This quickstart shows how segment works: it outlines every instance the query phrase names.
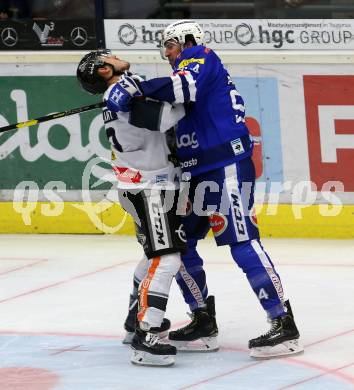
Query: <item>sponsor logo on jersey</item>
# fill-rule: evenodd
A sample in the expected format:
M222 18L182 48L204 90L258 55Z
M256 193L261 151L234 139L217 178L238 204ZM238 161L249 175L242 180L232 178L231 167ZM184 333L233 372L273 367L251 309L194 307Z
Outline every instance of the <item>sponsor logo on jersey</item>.
M205 63L205 58L190 58L192 59L187 59L183 60L179 63L178 68L181 69L190 64L190 63L194 63L203 64Z
M238 138L236 139L231 141L230 143L235 155L237 156L238 155L244 153L244 151L245 151L240 138Z
M226 229L228 225L228 222L226 217L222 214L218 212L215 212L208 217L210 226L212 230L215 237L217 237L221 235Z
M198 161L198 160L193 158L191 159L180 163L181 168L184 169L182 168L187 168L197 165Z
M117 179L122 182L135 183L140 183L142 175L139 171L131 169L132 168L122 167L118 167L114 166L113 169L115 172Z
M254 206L250 212L250 220L253 225L258 228L258 224L256 212Z
M232 201L232 206L235 219L237 232L238 232L240 236L245 236L246 234L246 228L242 210L241 203L241 198L240 194L236 193L232 193L231 195Z
M182 223L176 231L175 229L175 232L178 236L180 240L180 241L185 242L187 242L186 235L185 231L184 230L183 224Z
M118 116L117 113L114 112L109 110L105 110L102 112L103 118L103 120L105 124L115 120L118 120Z
M137 235L137 239L139 243L143 246L147 243L146 242L147 239L145 235L141 233L138 233Z
M161 175L156 175L155 178L155 182L158 183L167 183L168 179L168 174L159 174Z
M199 144L197 139L196 138L196 134L197 133L193 132L190 134L182 134L176 141L177 146L179 149L183 147L190 147L194 149L199 147Z

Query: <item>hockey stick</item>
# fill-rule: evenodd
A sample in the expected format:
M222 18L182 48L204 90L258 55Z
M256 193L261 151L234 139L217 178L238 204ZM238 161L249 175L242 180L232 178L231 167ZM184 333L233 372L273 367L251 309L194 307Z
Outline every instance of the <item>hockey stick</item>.
M73 109L40 117L39 118L13 124L0 128L0 133L15 129L18 129L31 126L47 121L64 117L76 114L95 109L104 107L108 103L104 102L97 103Z

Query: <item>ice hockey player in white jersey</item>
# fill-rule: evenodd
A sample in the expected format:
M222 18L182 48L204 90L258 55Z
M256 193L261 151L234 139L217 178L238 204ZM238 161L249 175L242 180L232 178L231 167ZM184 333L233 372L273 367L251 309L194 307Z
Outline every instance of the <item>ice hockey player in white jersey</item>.
M107 135L112 147L112 166L117 178L119 199L122 206L135 220L137 237L144 250L145 256L138 264L134 273L134 286L130 298L129 313L125 323L127 334L125 342L130 343L133 351L131 360L134 364L164 366L173 364L177 349L169 344L158 342L161 332L169 330L170 322L164 318L171 283L181 264L180 255L186 251L186 244L181 220L176 212L178 193L179 168L168 145L168 130L184 116L184 109L182 105L175 107L168 103L141 100L135 102L130 113L119 113L103 108L103 117ZM92 94L104 94L103 99L106 100L113 86L119 81L124 80L125 73L129 68L129 63L116 57L108 50L98 50L84 55L78 66L77 77L83 89ZM133 79L139 76L129 75Z

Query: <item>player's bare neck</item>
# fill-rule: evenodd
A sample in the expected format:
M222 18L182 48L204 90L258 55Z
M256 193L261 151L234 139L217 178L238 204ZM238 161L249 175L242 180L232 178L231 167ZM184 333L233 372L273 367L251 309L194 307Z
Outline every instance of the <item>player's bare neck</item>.
M111 78L107 80L107 86L109 86L116 83L121 79L121 75L112 75L112 77Z

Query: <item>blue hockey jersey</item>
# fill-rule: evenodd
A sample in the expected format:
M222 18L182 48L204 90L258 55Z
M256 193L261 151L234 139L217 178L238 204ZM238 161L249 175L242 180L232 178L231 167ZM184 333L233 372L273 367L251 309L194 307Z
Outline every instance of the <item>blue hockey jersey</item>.
M195 175L228 165L238 160L248 157L252 154L253 145L245 121L245 110L243 100L218 56L210 49L203 46L196 46L184 49L176 62L173 76L151 79L141 83L141 88L144 95L158 100L167 101L171 103L185 103L186 109L186 116L179 122L176 135L177 139L178 155L183 170Z

